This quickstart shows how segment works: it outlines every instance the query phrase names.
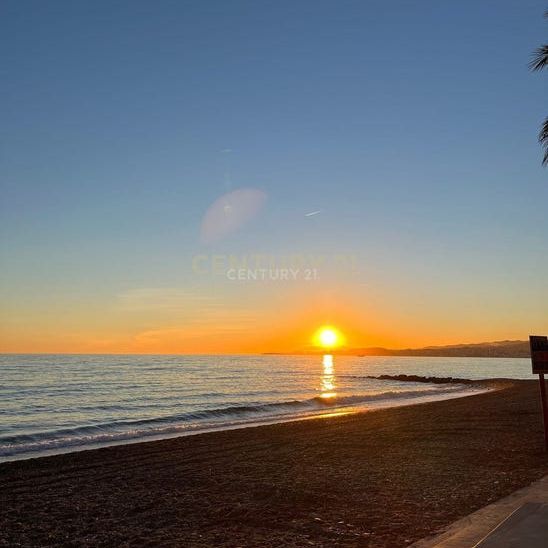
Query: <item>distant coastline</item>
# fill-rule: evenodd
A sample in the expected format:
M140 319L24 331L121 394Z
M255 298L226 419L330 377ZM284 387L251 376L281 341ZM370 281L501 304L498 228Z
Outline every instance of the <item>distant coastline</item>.
M381 347L351 348L334 349L331 353L338 355L367 356L394 356L427 357L481 357L504 358L530 358L529 342L518 340L506 340L501 341L441 346L430 346L419 348L397 349L392 349ZM309 349L311 350L275 353L273 352L264 354L321 354L326 352L315 349Z

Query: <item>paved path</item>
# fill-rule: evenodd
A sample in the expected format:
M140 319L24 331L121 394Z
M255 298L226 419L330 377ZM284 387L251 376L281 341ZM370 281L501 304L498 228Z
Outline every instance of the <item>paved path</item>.
M540 480L496 502L485 507L454 523L444 532L439 535L421 540L411 546L415 548L538 548L548 546L548 475Z
M503 522L485 539L478 544L476 548L546 548L548 545L548 503L527 502L520 507Z

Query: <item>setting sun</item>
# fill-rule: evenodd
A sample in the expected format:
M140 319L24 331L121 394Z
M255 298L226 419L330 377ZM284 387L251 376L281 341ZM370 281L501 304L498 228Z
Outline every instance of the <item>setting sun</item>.
M340 345L342 337L339 332L335 329L331 327L322 327L317 331L315 338L318 345L327 348L333 348Z

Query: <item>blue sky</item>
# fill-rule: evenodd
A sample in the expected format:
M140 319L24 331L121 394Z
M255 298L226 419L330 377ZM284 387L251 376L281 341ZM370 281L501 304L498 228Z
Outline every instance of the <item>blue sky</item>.
M360 273L353 290L388 303L393 295L415 296L397 312L411 322L423 307L435 326L441 309L454 306L459 323L482 313L493 326L492 337L527 335L528 330L548 328L548 316L540 310L548 295L548 172L541 168L536 132L547 111L547 74L531 74L526 67L533 49L546 41L548 22L542 16L546 6L542 1L377 1L227 2L2 2L1 12L2 85L0 89L1 223L2 294L7 349L20 349L29 320L35 336L58 321L50 312L63 304L64 317L81 316L90 303L106 315L119 294L141 288L182 288L200 293L212 292L211 281L195 279L190 258L197 253L352 253L360 256ZM222 243L206 249L199 239L201 218L211 203L227 191L242 187L259 188L269 196L258 217ZM255 287L217 283L214 290L222 299L262 299L284 294L285 288L267 289L263 298ZM446 342L459 338L458 328L452 324L432 338ZM484 298L482 309L468 310L466 302ZM171 318L158 327L179 325L179 318ZM79 320L82 333L97 328ZM137 332L147 321L130 321ZM310 219L303 216L314 209L323 211Z

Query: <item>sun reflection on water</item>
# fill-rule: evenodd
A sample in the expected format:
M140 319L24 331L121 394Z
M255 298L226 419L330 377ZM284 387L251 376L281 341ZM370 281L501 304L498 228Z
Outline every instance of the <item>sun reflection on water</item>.
M334 398L336 395L335 375L334 371L333 356L327 354L322 357L323 372L320 379L321 385L320 389L321 391L321 397L327 399Z

